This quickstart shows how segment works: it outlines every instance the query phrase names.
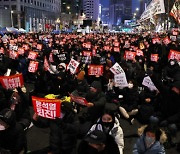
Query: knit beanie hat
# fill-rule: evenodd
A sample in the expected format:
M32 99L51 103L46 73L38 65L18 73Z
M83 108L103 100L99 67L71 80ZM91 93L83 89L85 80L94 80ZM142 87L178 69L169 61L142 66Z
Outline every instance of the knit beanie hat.
M84 71L80 71L77 76L77 80L84 80L85 71L84 73Z

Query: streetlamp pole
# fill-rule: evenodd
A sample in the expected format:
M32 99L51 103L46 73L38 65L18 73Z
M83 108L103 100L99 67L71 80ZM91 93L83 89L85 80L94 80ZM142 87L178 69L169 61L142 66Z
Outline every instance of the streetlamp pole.
M13 22L13 10L11 10L11 26L14 27Z

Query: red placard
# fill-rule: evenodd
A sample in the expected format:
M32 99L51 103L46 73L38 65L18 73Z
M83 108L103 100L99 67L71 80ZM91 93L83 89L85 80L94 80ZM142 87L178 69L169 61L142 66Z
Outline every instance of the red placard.
M171 41L168 36L167 37L163 39L164 44L166 44L166 45L170 43Z
M120 52L120 48L118 47L114 47L114 52Z
M144 56L144 54L142 50L138 49L136 51L136 55L139 56Z
M17 75L7 76L0 76L0 80L1 84L3 87L3 88L8 89L13 89L18 87L22 87L24 84L23 78L22 74L15 74Z
M9 54L9 58L13 59L17 59L18 57L18 52L12 51L10 49Z
M18 54L23 55L24 53L24 49L22 48L18 48Z
M180 52L175 50L170 50L168 57L168 60L173 59L177 59L175 60L180 61Z
M83 56L90 56L91 57L92 56L92 52L90 51L83 51Z
M69 94L71 99L71 101L72 101L78 104L85 106L87 106L88 102L85 98L77 96L75 96L71 94Z
M45 118L51 119L60 118L61 114L61 101L58 99L49 99L36 97L32 96L32 101L34 110L37 115Z
M36 72L38 68L39 62L31 61L30 61L28 69L29 72L35 73Z
M37 44L37 48L38 50L42 50L42 44Z
M25 51L29 50L29 46L27 44L23 44L23 47Z
M125 52L124 58L127 60L134 60L136 55L136 52L126 51Z
M110 46L104 46L104 50L109 51L111 50Z
M44 70L46 71L50 70L50 67L47 59L45 55L44 60Z
M89 65L88 68L88 75L101 76L103 75L103 65Z
M152 62L158 62L159 57L158 54L151 54L151 57L150 58Z
M83 47L86 48L90 49L91 47L91 43L89 42L87 43L83 43Z
M30 51L28 56L28 60L29 59L35 60L37 58L38 54L37 52L31 51Z
M153 38L152 41L153 44L158 43L160 42L160 38Z

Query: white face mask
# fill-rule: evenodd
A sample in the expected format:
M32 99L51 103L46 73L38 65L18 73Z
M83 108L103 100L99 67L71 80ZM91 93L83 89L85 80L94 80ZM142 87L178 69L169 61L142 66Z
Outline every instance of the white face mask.
M171 66L175 64L174 60L173 62L172 60L170 63Z
M0 124L0 131L2 131L6 129L6 127L4 125Z
M131 83L129 83L128 86L129 89L133 88L133 84Z

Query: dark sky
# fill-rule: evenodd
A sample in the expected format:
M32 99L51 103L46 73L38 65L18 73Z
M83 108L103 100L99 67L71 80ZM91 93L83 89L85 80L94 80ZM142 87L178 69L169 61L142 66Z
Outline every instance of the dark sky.
M141 0L132 0L132 12L135 12L135 9L138 8L139 8L139 1ZM100 0L101 5L102 3L106 6L104 7L108 7L109 3L109 0Z

